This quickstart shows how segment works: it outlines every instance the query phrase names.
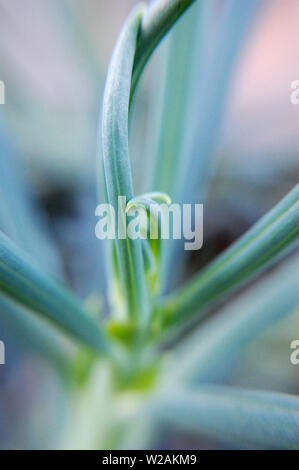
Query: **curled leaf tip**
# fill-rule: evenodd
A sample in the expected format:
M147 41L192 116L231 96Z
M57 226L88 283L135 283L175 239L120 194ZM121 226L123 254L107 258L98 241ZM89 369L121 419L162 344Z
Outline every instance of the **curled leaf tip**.
M128 213L131 209L136 207L140 208L144 208L146 210L148 209L150 205L165 204L170 205L172 201L169 195L165 193L161 192L150 192L136 197L129 200L126 206L126 213Z

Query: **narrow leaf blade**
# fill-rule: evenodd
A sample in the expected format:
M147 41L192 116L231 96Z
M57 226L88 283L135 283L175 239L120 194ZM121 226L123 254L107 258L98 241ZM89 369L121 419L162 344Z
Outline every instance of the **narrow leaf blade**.
M141 242L140 239L133 240L129 238L126 232L128 222L124 213L119 208L119 197L126 198L125 204L133 198L133 187L129 153L128 132L129 102L132 72L137 40L143 9L138 7L129 18L124 27L114 51L107 78L104 96L102 130L102 149L108 200L116 214L115 221L116 237L115 241L121 280L123 288L123 296L127 303L127 315L135 321L141 318L143 325L147 315L147 305ZM119 228L124 234L124 238L118 236Z
M226 387L206 386L193 391L166 392L156 406L156 411L160 421L181 429L202 434L231 443L235 446L245 445L247 447L261 449L299 449L299 397L270 392L246 391Z
M94 348L99 352L103 353L107 353L109 349L108 343L96 323L89 318L79 300L72 294L53 280L39 269L30 258L11 242L5 235L0 232L0 291L26 307L35 311L41 314L72 335L77 339Z
M184 318L189 318L201 311L205 307L231 291L265 268L285 252L298 244L299 230L299 184L290 193L244 235L213 262L201 273L197 274L184 286L166 299L164 306L164 313L168 324L176 324Z
M183 381L198 382L212 382L223 378L226 371L230 370L230 361L239 354L240 350L267 328L273 325L296 309L299 304L299 295L297 275L299 256L287 261L264 280L251 287L248 292L244 293L235 301L221 310L219 314L202 325L187 337L176 349L172 367L168 371L168 382L173 381L178 384Z

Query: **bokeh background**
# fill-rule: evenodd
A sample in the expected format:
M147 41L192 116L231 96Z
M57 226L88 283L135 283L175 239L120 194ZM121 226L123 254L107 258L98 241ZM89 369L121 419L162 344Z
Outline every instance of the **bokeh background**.
M105 304L107 288L103 274L103 258L101 248L94 234L95 221L94 212L97 202L97 170L96 159L99 121L105 76L113 47L126 16L137 2L132 0L0 0L0 78L5 84L5 105L0 105L0 228L17 241L31 240L32 253L49 271L62 278L84 299ZM234 26L244 28L244 38L224 79L217 74L217 66L212 59L216 47L225 47L214 40L218 14L226 0L214 1L213 17L205 25L206 41L204 51L209 76L197 84L206 98L204 104L195 94L193 105L199 110L195 117L201 148L214 161L206 197L204 247L200 253L188 259L185 277L200 268L229 245L296 184L299 174L299 106L290 104L291 82L299 78L299 35L298 30L299 0L259 0L249 24ZM63 427L68 405L56 374L44 360L23 344L22 337L14 335L13 327L0 322L0 338L6 343L6 366L0 366L0 448L53 448ZM268 331L249 348L226 375L231 383L299 393L299 369L289 363L289 345L299 331L298 315L293 315L282 324ZM131 151L136 193L148 188L147 169L151 163L151 133L154 103L163 91L163 56L167 49L167 38L151 60L138 90L131 127ZM190 436L168 434L161 437L161 446L172 448L199 447L199 442ZM202 121L211 122L204 136L199 135ZM201 447L216 448L219 444L201 440ZM43 235L39 236L34 229L38 225L43 227Z

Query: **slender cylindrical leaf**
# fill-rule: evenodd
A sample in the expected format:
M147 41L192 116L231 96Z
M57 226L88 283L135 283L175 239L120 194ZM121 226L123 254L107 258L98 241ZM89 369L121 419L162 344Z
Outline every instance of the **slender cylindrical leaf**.
M230 443L237 447L242 446L260 449L299 449L299 397L271 392L250 391L234 389L227 387L208 386L199 388L196 392L184 390L176 392L167 392L154 407L159 420L181 430L195 432Z
M185 381L192 381L211 382L223 377L230 369L229 364L249 342L257 337L260 333L286 316L299 306L299 293L297 276L299 257L298 255L294 259L288 260L265 279L250 289L231 304L227 306L215 317L211 319L187 337L175 351L172 367L168 369L167 382L181 383Z
M156 0L148 7L142 19L142 22L134 64L134 68L132 80L132 85L131 98L133 95L137 84L144 67L155 48L167 32L184 12L195 0Z
M299 184L289 194L243 236L205 269L180 289L167 298L164 305L164 312L166 323L171 324L177 323L184 318L189 318L208 305L244 282L267 266L288 249L298 243L299 231Z
M107 341L101 332L97 324L91 320L78 299L71 293L57 283L39 269L29 257L3 234L0 231L0 291L21 304L37 312L46 317L79 340L101 352L108 352L109 348Z
M70 371L71 365L71 351L59 335L46 322L29 311L17 305L3 296L0 296L0 329L2 339L4 333L9 335L28 350L43 357L64 372Z
M128 120L129 106L139 77L149 57L158 43L179 17L194 0L157 0L146 9L142 7L136 9L127 22L116 46L110 66L105 89L103 112L102 136L104 168L109 202L116 210L119 196L125 196L129 201L133 196L132 180L128 148ZM119 269L127 302L127 312L134 319L141 315L143 323L148 313L141 244L139 240L132 241L127 236L124 240L117 236L116 243ZM118 233L119 226L126 227L126 220L122 217L117 217L116 229Z
M109 202L115 210L116 246L120 275L123 285L123 295L127 302L127 311L129 316L135 320L140 316L143 320L147 315L147 305L141 242L140 239L133 240L129 238L126 232L128 221L125 214L119 208L119 197L125 197L125 204L133 198L133 191L128 142L128 121L132 71L138 33L142 16L143 8L137 8L130 17L124 27L117 44L110 65L104 94L102 134L103 158L108 197ZM123 238L118 234L121 230L124 234Z

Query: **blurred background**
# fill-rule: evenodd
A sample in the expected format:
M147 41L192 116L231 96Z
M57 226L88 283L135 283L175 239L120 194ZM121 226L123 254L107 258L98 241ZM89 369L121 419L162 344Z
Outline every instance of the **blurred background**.
M97 144L102 95L109 60L122 24L136 1L127 0L0 0L0 79L5 83L5 104L0 107L0 228L26 249L49 271L58 278L62 278L85 300L105 305L107 289L104 275L102 249L94 234L97 199ZM212 163L207 171L204 163L199 177L194 179L195 192L189 198L205 203L204 248L185 261L184 279L203 266L229 245L295 185L299 175L299 106L290 104L291 82L299 78L298 0L274 0L244 1L231 15L233 0L203 0L213 6L201 16L201 68L197 68L196 49L199 36L193 37L195 59L184 65L186 70L196 69L189 84L190 103L185 108L185 120L191 134L185 148L186 159L196 159L198 154ZM62 428L68 406L58 378L50 365L28 348L10 325L0 323L0 339L6 343L6 366L0 366L0 448L52 448ZM165 78L173 65L169 60L169 51L175 41L188 49L191 36L185 45L171 32L151 60L142 79L134 105L131 129L131 155L136 193L144 192L151 186L148 176L155 157L158 117L163 95ZM237 363L227 374L226 382L299 393L299 369L289 363L289 345L299 327L298 314L269 332L244 351L241 368ZM190 436L168 434L160 437L163 448L197 448L200 443ZM184 77L173 75L174 94L169 109L181 101L179 83ZM180 34L187 28L199 7L195 5L183 18ZM219 448L220 444L202 441L200 447ZM183 49L174 57L176 61L188 59ZM221 11L228 7L226 23L221 23ZM166 188L174 197L177 190Z

